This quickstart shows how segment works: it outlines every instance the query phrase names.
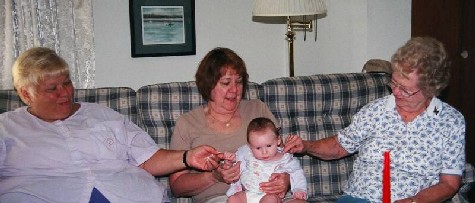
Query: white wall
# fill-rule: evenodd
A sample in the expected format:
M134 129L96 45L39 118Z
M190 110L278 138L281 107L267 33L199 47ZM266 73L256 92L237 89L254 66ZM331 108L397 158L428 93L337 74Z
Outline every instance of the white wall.
M195 0L196 55L159 57L132 58L130 52L129 0L93 0L96 61L96 87L117 86L126 86L137 89L141 86L156 83L194 80L194 75L198 63L205 54L214 47L221 46L230 48L237 52L246 62L251 81L260 83L272 78L288 76L288 60L287 43L285 39L286 25L280 24L254 22L252 18L252 8L253 0ZM297 33L296 40L294 44L295 64L295 75L306 75L322 73L360 72L363 65L368 59L375 58L389 59L393 52L410 37L411 0L353 0L349 1L325 0L328 10L327 15L318 20L317 42L314 41L314 33L307 33L307 40L303 42L303 33Z

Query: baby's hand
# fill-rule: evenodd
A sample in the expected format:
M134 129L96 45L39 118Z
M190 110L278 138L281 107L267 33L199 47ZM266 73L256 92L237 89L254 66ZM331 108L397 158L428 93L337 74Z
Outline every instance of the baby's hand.
M294 199L305 200L307 199L307 195L306 192L294 192L293 195Z
M235 153L229 152L222 152L223 156L222 155L222 160L225 165L233 165L236 161L236 157Z

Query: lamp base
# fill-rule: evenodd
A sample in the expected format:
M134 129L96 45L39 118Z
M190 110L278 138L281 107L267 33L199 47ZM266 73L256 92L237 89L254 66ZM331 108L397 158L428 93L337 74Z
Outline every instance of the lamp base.
M286 36L287 36L286 40L288 41L289 59L289 76L292 77L294 76L294 65L293 48L293 44L295 36L295 32L293 32L292 27L292 23L290 17L291 16L287 16L287 31Z
M293 31L288 31L286 34L287 38L286 39L288 42L289 60L289 76L292 77L294 76L294 62L293 49L293 45L295 34Z

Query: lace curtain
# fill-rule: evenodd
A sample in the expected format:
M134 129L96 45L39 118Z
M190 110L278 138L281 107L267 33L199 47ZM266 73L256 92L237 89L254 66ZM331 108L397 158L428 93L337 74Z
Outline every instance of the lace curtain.
M0 26L4 29L0 34L0 89L13 89L11 70L12 64L19 54L31 47L39 46L48 47L54 50L65 59L69 66L72 80L76 88L90 88L94 87L95 55L94 51L93 32L92 0L0 0Z

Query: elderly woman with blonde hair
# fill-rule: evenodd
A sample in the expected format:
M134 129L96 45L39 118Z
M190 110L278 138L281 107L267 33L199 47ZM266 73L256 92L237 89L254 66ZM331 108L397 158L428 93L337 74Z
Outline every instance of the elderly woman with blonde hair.
M189 166L202 170L211 170L217 167L222 156L213 148L208 146L200 146L186 151L160 149L147 133L122 115L109 108L97 104L72 101L74 89L66 62L51 49L36 46L24 52L17 59L13 67L13 78L15 87L22 101L28 105L0 115L0 202L154 202L167 202L168 198L164 187L152 175L165 175ZM185 157L185 164L181 161Z
M382 202L382 189L383 153L389 150L391 157L391 195L392 201L397 203L424 202L442 202L453 196L459 189L465 161L465 121L463 115L453 107L437 98L441 91L449 84L449 70L447 53L442 43L430 37L417 37L411 39L404 45L396 51L391 60L392 68L392 78L388 85L392 91L391 95L376 100L366 105L355 115L351 124L334 136L316 141L305 141L295 136L289 136L286 141L284 151L295 153L307 153L323 159L337 159L352 153L360 152L353 166L353 171L344 190L345 195L337 202Z

